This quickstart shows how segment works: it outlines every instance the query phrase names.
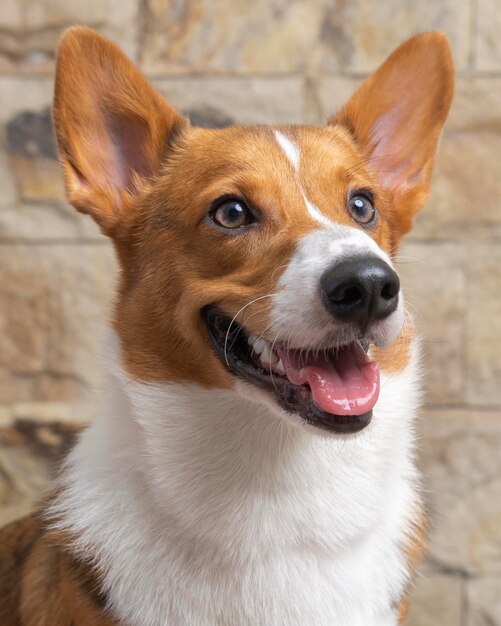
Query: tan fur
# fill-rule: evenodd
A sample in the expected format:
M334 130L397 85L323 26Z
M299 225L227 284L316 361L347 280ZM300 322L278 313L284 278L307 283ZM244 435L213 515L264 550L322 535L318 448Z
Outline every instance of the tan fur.
M105 599L100 596L100 579L98 573L87 563L71 553L70 538L47 531L37 514L12 523L0 531L0 625L5 626L111 626L117 623L105 612Z
M292 168L274 139L272 129L264 127L238 127L216 131L194 128L167 103L114 45L87 28L73 28L64 35L59 51L53 116L69 200L78 210L90 214L112 239L122 268L113 322L121 341L127 373L145 381L190 381L207 387L230 388L232 379L209 345L200 316L201 307L213 302L231 316L254 298L274 292L280 274L303 236L320 226L306 211ZM300 176L307 196L331 221L356 227L346 209L346 199L351 188L371 189L381 216L376 227L368 233L392 256L426 198L436 146L450 103L453 88L450 52L443 36L433 33L406 42L358 91L326 128L291 126L279 128L301 148ZM98 572L72 554L69 538L47 534L36 515L4 529L0 536L0 624L29 626L110 625L114 623L105 613ZM261 214L262 226L244 237L221 235L205 218L213 200L224 195L241 195ZM398 152L374 156L381 147L376 122L392 102L405 102L409 89L420 89L418 124L404 132L406 116L392 132L405 134L407 141ZM375 350L383 371L402 371L408 362L411 330L405 330L391 347ZM267 333L270 300L265 299L246 309L246 323L249 331ZM421 554L420 533L410 532L409 561L413 564ZM396 172L389 183L384 174L391 169ZM416 153L409 152L413 143L420 146ZM402 65L410 75L402 75Z
M409 529L407 538L408 542L405 549L408 564L410 573L413 574L421 561L426 551L428 527L428 521L423 510L417 511L413 526ZM399 609L399 623L404 624L409 612L409 595L410 587L402 599Z

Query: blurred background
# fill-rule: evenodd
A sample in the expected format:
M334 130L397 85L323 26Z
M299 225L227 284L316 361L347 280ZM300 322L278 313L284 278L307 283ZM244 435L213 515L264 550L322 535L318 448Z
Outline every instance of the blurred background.
M89 25L116 41L174 104L200 126L222 126L234 123L323 123L392 49L412 34L432 29L444 31L451 41L458 73L457 93L438 159L431 198L402 250L399 266L407 295L424 340L426 400L418 426L420 463L425 475L426 499L432 524L430 552L414 587L410 624L414 626L501 626L501 6L498 0L252 0L1 0L0 21L0 524L27 513L44 492L49 478L80 427L94 416L100 389L99 334L108 314L117 269L110 246L90 219L77 215L65 201L52 135L50 115L55 49L61 29L76 23Z

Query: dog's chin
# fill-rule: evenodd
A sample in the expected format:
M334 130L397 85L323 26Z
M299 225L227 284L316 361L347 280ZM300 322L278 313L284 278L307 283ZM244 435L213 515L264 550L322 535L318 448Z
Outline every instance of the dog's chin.
M370 426L373 422L372 417L364 428L351 432L340 432L332 428L327 428L314 424L303 419L300 415L284 410L278 403L272 394L249 383L241 379L235 380L234 392L239 398L256 406L256 411L264 410L269 417L276 418L277 421L283 423L291 428L301 430L314 436L330 439L336 439L341 438L344 442L348 439L360 437L370 430Z
M262 339L258 339L214 306L207 306L202 312L208 335L223 365L237 380L236 390L247 398L268 406L275 413L293 423L300 423L320 432L342 435L354 434L363 430L371 423L374 405L379 393L379 371L376 363L371 362L367 354L369 342L363 339L357 339L341 345L327 346L319 351L288 349L278 344L271 349L270 344Z

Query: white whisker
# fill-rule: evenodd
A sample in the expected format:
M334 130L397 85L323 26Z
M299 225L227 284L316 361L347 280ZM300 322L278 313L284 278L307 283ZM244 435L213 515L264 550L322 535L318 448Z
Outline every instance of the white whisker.
M229 366L227 355L227 347L229 335L233 324L240 313L244 311L246 308L259 301L266 298L273 297L274 294L266 294L255 298L239 309L230 322L226 333L224 345L224 355L225 361L227 366Z

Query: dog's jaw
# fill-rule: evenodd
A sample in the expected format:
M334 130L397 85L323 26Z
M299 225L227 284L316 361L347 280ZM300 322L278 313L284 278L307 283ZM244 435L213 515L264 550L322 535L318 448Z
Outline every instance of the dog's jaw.
M405 555L406 536L419 507L412 453L411 421L418 403L416 346L405 371L383 377L382 392L373 423L363 432L342 440L325 440L277 420L266 407L230 391L204 389L194 385L147 385L132 381L122 370L117 339L111 334L107 354L113 354L107 403L100 418L90 427L69 458L55 508L61 526L78 538L77 548L98 557L97 563L105 572L105 588L117 618L137 626L157 624L216 624L223 611L227 622L244 626L256 623L302 625L382 626L396 624L395 608L407 582Z

